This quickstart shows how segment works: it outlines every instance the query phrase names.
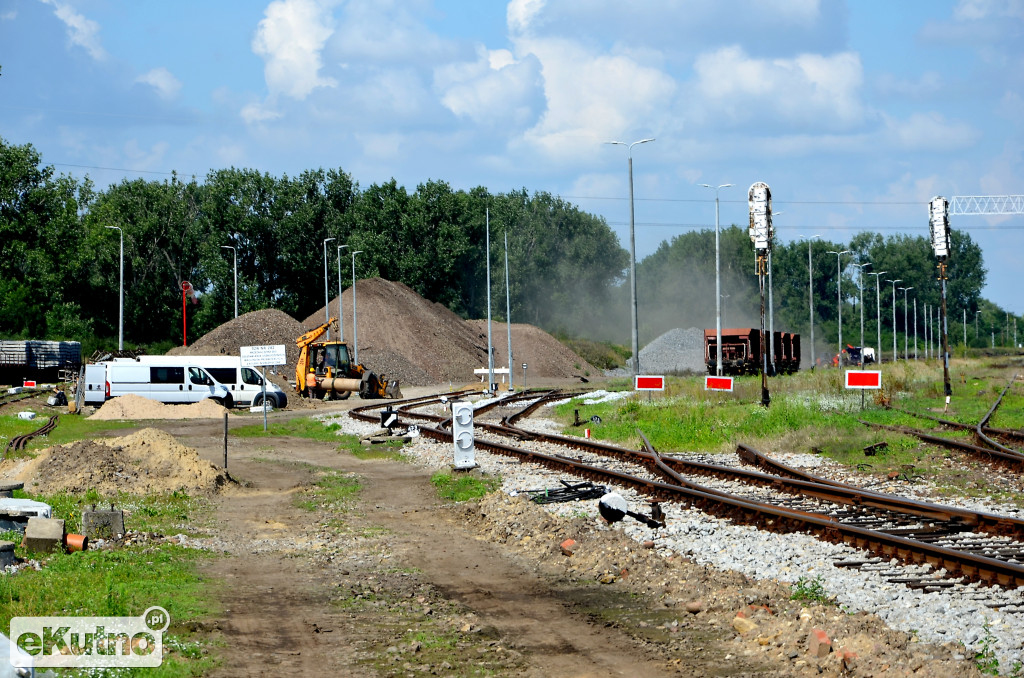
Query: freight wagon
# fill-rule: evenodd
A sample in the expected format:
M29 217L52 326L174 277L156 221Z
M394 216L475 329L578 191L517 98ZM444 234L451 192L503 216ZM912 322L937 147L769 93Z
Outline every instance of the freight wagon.
M760 330L756 328L722 328L722 361L723 373L732 375L759 374L761 369L761 347ZM769 373L776 372L786 374L795 372L799 369L800 359L800 334L776 331L772 337L775 366L769 366ZM717 362L717 337L715 329L705 329L704 334L705 358L708 374L715 374Z

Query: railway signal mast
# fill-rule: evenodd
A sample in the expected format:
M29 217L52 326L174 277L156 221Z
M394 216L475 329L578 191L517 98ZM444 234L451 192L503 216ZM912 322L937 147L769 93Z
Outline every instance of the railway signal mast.
M772 245L773 236L770 187L764 182L755 182L748 191L749 218L749 236L754 245L756 256L756 274L759 279L760 301L761 299L760 316L761 320L760 335L762 391L761 404L767 408L771 402L767 384L767 344L765 332L765 277L767 273L768 259Z
M932 199L929 204L929 226L932 246L938 261L939 280L941 287L941 310L940 325L943 356L944 392L947 408L952 394L949 373L949 358L946 298L947 260L949 255L950 245L949 204L945 197L938 196Z

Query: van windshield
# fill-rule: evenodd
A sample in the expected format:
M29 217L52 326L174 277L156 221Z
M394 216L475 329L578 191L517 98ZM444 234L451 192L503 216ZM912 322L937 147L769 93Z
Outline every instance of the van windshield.
M259 373L252 369L247 367L242 367L242 377L243 383L250 385L262 386L263 380Z

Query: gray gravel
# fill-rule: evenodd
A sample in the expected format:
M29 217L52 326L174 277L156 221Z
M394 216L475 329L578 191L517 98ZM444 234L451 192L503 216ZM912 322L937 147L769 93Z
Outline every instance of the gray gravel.
M971 651L980 651L988 626L1002 668L1024 660L1024 611L1024 588L1010 590L965 584L929 594L886 581L895 576L936 574L927 567L907 567L880 560L875 566L861 570L835 567L832 563L839 560L869 560L872 555L851 547L823 542L805 534L775 534L722 520L696 510L663 503L667 526L654 530L635 522L622 523L624 531L638 541L653 540L665 556L677 553L716 568L741 572L749 577L794 583L801 579L818 579L826 592L847 612L868 611L884 619L892 628L916 634L922 641L942 643L959 640ZM504 491L511 494L557 486L564 475L477 449L476 460L484 473L501 475ZM453 460L451 446L422 438L405 447L405 453L415 462L434 469L450 467ZM842 474L840 469L814 455L782 454L787 465L812 467L820 475ZM588 515L598 520L596 502L547 505L549 511L566 517ZM376 430L376 426L355 421L344 415L326 417L324 421L340 423L343 432L360 435ZM556 423L534 416L521 425L536 430L561 430ZM625 497L631 505L643 509L647 500L626 488L609 488ZM941 503L919 486L907 494ZM984 507L988 511L1012 514L1013 510L989 504ZM995 610L986 605L994 600L1007 609ZM902 488L884 488L899 493Z
M692 328L675 328L663 334L640 349L640 368L642 373L663 375L668 374L702 374L706 368L704 361L704 337L702 329ZM633 373L627 368L618 368L606 372L606 376L629 376Z

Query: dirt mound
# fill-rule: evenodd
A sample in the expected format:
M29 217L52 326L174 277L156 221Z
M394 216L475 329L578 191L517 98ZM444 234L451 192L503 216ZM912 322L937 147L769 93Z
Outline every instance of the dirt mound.
M240 346L271 345L284 344L288 363L293 373L298 357L298 351L295 341L304 331L299 323L289 315L277 309L265 309L246 313L223 324L186 347L177 347L168 352L168 355L240 355Z
M93 489L108 497L121 491L133 494L168 493L180 490L191 493L207 493L215 490L229 481L224 471L201 459L194 449L184 446L168 433L155 429L148 428L124 437L98 440L83 440L46 449L24 467L19 476L28 492L43 494L62 492L81 493Z
M186 405L170 405L136 395L128 394L113 398L105 402L89 419L108 420L135 419L198 419L221 418L228 410L219 404L208 398Z
M476 379L472 370L487 366L486 321L466 321L442 305L427 300L402 283L373 278L357 281L359 360L368 368L409 385L429 385L447 382L465 383ZM513 352L517 363L528 362L530 376L559 378L598 371L542 330L530 325L513 325ZM347 341L352 341L352 291L350 287L341 294L345 320L343 333ZM497 361L506 365L504 326L496 323L494 333ZM324 323L324 308L320 307L301 324L307 330ZM337 315L338 297L329 302L332 315Z
M518 383L522 378L522 363L528 363L527 380L529 386L529 377L569 378L577 376L599 375L602 371L590 364L551 335L534 325L513 323L511 327L514 379ZM507 355L508 337L505 323L494 322L492 328L492 343L495 349L495 367L504 367L508 365ZM487 336L487 320L468 320L469 325L476 333L477 338L486 348ZM477 367L486 367L486 357L483 364Z

